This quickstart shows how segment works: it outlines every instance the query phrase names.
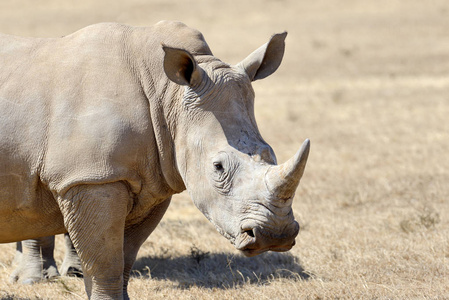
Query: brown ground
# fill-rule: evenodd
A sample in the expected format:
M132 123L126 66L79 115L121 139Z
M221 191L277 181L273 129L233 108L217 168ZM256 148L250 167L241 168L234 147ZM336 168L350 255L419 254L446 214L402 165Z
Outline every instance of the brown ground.
M262 134L275 150L281 163L293 154L306 136L312 140L312 148L309 163L294 204L294 211L302 226L295 248L287 254L265 254L252 259L242 258L193 206L186 194L176 196L165 218L141 250L130 285L130 296L136 299L308 299L350 298L359 299L449 299L449 2L444 0L424 1L419 0L341 1L319 0L208 1L138 0L117 1L3 0L0 4L0 32L19 35L50 37L65 35L92 23L114 21L142 26L153 24L162 19L178 19L202 31L215 55L230 63L236 63L268 39L271 33L288 30L287 49L283 64L274 76L254 84L256 91L256 115ZM14 244L0 245L0 297L7 299L85 299L83 284L79 279L63 278L55 282L27 286L13 285L6 282L12 268ZM56 256L62 260L61 246Z

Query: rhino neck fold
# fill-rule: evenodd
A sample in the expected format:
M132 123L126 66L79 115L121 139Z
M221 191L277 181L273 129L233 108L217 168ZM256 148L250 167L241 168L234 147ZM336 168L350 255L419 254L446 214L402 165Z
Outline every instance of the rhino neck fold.
M179 94L179 90L172 84L167 81L164 85L163 91L159 95L152 103L150 99L150 112L153 125L153 129L157 145L162 173L165 180L172 190L176 193L183 192L186 188L177 166L174 136L175 127L174 117L172 113L174 99L166 99L168 98L172 98Z
M185 190L184 183L176 166L175 150L172 131L168 117L167 103L174 97L175 88L164 74L162 62L164 53L160 43L164 38L158 39L150 38L158 34L153 27L147 28L135 28L129 36L128 43L129 43L124 52L126 56L130 57L129 61L131 70L136 79L136 83L140 86L148 104L149 121L148 125L151 129L152 134L148 137L150 147L148 155L148 165L150 176L148 179L151 190L151 194L155 192L161 197L167 197Z
M212 55L211 51L199 33L183 27L174 29L177 33L175 34L162 25L149 28L137 28L130 34L129 45L126 50L135 60L131 59L131 67L148 101L148 107L153 134L151 138L155 149L157 149L158 156L150 158L150 166L155 168L159 165L160 173L159 175L163 182L164 189L172 193L179 193L186 189L176 158L175 137L179 107L182 97L184 88L171 82L166 75L163 69L164 52L160 43L175 47L188 49L196 55ZM187 43L177 38L180 29L187 31L183 35L190 36ZM142 39L142 35L149 37L157 35L157 39Z
M150 163L155 163L159 164L160 176L164 183L162 189L165 191L159 191L163 194L167 193L171 194L183 192L186 188L177 167L175 154L174 133L174 122L170 122L170 113L172 105L173 97L179 93L179 89L169 82L168 78L162 74L162 70L149 70L147 65L141 66L140 81L149 105L150 122L152 127L154 144L157 150L158 157L150 158ZM157 168L157 166L149 166L152 168Z

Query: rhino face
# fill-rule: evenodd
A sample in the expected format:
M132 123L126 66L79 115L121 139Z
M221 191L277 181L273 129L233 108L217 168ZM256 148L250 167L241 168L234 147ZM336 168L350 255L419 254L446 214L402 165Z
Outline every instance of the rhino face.
M234 246L248 256L253 256L268 250L277 251L288 251L295 243L295 238L299 231L299 226L294 218L291 206L295 191L304 170L309 150L308 139L295 156L283 165L276 165L276 160L273 150L262 138L257 128L254 116L254 92L251 86L251 81L266 77L276 70L283 56L285 34L273 36L270 42L255 51L246 59L236 66L232 67L223 63L212 56L194 57L185 50L164 47L165 54L164 69L169 79L176 83L184 86L181 107L177 120L176 147L176 157L179 170L187 189L195 204L224 237L229 239Z
M286 197L269 188L273 183L269 174L277 173L276 167L263 159L259 160L258 156L228 148L219 152L209 160L209 169L207 175L209 187L204 189L201 194L195 196L197 205L200 209L216 227L218 231L230 240L236 248L248 256L253 256L268 250L279 251L288 251L295 243L295 239L300 228L294 218L291 206L293 193ZM201 198L203 194L213 198Z

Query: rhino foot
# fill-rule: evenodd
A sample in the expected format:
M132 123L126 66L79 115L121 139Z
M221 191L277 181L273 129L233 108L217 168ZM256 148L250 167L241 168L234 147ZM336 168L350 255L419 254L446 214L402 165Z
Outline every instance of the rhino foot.
M44 268L42 274L42 279L45 280L51 280L55 279L55 278L60 276L60 275L57 269L56 265L52 265L47 268Z
M41 277L34 275L25 275L20 273L22 272L16 270L10 275L9 279L10 283L16 283L18 282L24 284L33 284L37 282L41 281Z
M83 274L81 268L78 268L76 267L71 266L67 268L62 267L62 268L61 272L62 276L66 276L73 277L83 278Z
M11 283L16 283L16 282L27 285L30 285L38 282L54 280L56 278L60 276L60 275L55 265L51 265L43 269L39 267L30 267L29 265L25 266L20 264L12 273L9 279Z

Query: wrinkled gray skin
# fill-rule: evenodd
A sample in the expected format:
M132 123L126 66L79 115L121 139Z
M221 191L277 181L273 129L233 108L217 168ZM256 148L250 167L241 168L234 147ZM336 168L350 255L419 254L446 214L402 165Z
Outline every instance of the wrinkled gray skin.
M11 242L69 232L82 264L87 295L93 299L126 299L129 274L139 248L159 222L168 207L172 195L187 189L197 207L234 246L249 257L269 250L286 251L293 246L300 227L293 217L291 205L296 188L303 173L309 150L308 139L295 156L282 165L277 165L273 151L260 135L254 116L254 93L250 82L269 76L278 68L283 56L285 33L274 35L268 42L234 67L224 63L213 56L201 33L177 22L160 22L154 26L137 28L116 24L102 24L90 26L66 37L53 39L34 39L0 35L0 242Z
M60 276L53 256L55 236L49 236L40 238L26 240L21 242L17 242L16 249L16 254L14 260L16 267L10 277L10 282L19 282L25 284L31 284L45 280L51 280L59 276ZM74 247L67 233L64 237L65 245L65 254L63 263L60 269L63 276L73 276L82 277L81 263Z

